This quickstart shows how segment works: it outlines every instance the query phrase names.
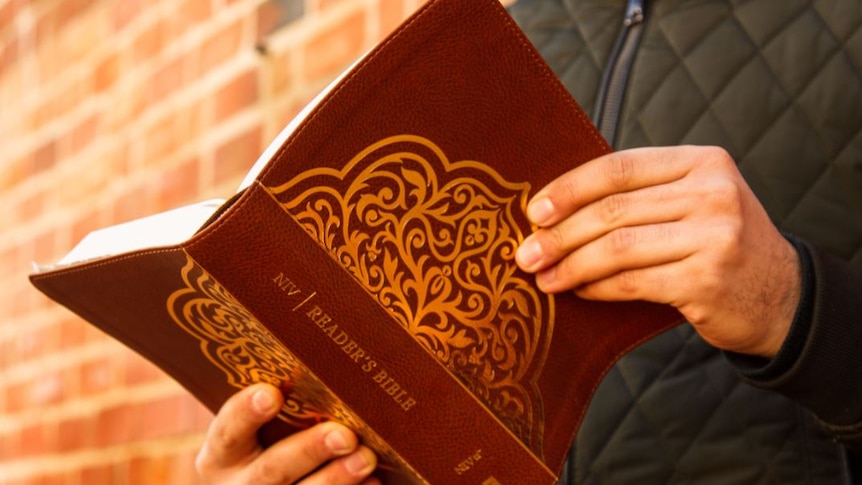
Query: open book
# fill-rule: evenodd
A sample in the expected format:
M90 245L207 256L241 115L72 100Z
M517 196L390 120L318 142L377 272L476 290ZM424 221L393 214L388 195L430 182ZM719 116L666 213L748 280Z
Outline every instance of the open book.
M110 244L101 248L96 234L57 266L31 275L31 282L43 292L154 362L214 411L237 389L262 380L282 387L287 401L282 411L260 432L266 444L323 420L338 420L353 428L381 457L380 475L387 483L504 484L554 484L592 393L607 370L627 350L681 320L672 308L653 304L588 302L567 294L543 295L513 261L516 248L532 230L523 210L531 194L571 167L608 152L608 146L497 0L432 0L347 72L266 150L237 195L226 202L206 203L158 217L178 221L170 238L156 241L116 235L152 223L152 219L108 229ZM112 244L115 239L132 240L135 244Z

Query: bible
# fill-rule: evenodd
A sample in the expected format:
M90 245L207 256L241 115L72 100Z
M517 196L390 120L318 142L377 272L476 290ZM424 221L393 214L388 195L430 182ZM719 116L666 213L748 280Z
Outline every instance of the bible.
M259 381L278 385L287 399L277 418L263 427L259 437L265 445L323 420L337 420L353 428L380 457L379 475L386 483L505 484L555 483L590 398L604 374L623 353L681 320L673 308L644 302L610 303L584 301L572 294L544 295L514 261L515 249L533 230L525 215L526 201L542 186L578 164L607 153L610 148L497 0L431 0L344 74L268 147L236 195L94 232L57 264L36 270L29 278L39 290L158 365L213 411L239 389ZM148 236L167 231L170 237L154 240Z

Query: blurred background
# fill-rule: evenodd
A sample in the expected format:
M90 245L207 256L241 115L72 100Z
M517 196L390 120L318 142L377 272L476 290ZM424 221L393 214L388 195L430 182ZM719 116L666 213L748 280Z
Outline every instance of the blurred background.
M27 281L33 263L52 263L91 230L212 197L229 197L264 147L322 87L419 7L423 0L0 0L0 290L0 485L198 484L192 464L212 415L157 368L38 293Z

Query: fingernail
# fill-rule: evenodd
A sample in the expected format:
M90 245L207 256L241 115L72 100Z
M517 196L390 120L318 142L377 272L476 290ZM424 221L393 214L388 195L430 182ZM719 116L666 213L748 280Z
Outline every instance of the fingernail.
M263 390L259 390L252 396L252 403L256 411L265 415L271 413L275 404L273 396L268 392Z
M554 267L536 274L536 283L539 288L542 292L549 293L553 293L554 291L553 285L554 285L556 278Z
M328 432L324 439L327 446L333 453L340 455L347 453L351 450L346 437L343 431L338 429Z
M538 241L532 238L527 238L523 244L517 249L516 259L523 270L528 271L532 269L540 260L542 256L542 248Z
M528 219L533 223L540 226L544 225L552 216L554 212L554 205L548 197L542 197L535 200L528 205L527 212Z
M369 473L373 463L369 458L365 450L361 449L360 450L347 457L345 460L345 467L349 473L355 476Z

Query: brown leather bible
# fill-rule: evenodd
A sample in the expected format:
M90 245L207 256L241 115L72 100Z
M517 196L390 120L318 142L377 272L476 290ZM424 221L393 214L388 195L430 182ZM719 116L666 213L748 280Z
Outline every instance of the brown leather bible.
M513 253L532 229L523 212L530 194L571 168L610 149L497 0L431 0L343 76L299 124L264 153L265 166L241 192L180 243L147 247L58 266L30 276L34 286L158 365L214 411L236 390L261 380L281 386L287 401L280 414L260 432L265 444L325 419L349 424L381 457L380 475L389 483L479 484L554 484L594 388L617 358L636 345L681 320L672 308L653 304L587 302L571 294L549 295L538 292L532 277L516 268Z

